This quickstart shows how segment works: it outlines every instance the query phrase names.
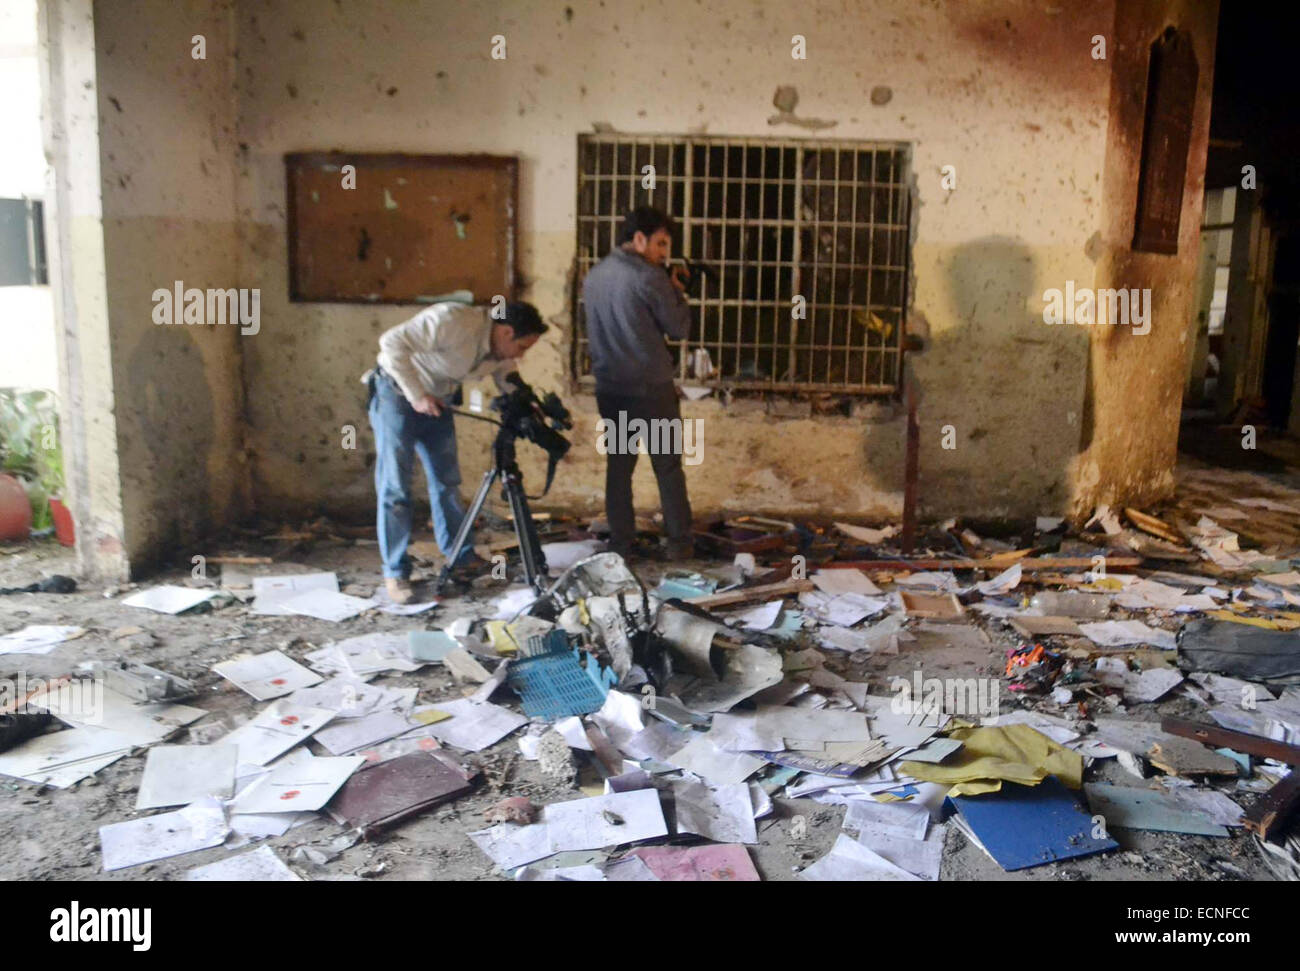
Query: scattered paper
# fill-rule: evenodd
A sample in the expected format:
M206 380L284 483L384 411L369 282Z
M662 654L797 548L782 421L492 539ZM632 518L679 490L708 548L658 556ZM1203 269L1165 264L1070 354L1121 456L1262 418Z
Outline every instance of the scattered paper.
M918 877L895 865L869 848L845 835L840 834L830 852L798 874L801 879L812 881L918 881Z
M877 529L836 522L835 526L839 531L852 538L864 543L872 545L878 544L898 533L900 527L892 526Z
M313 757L307 756L278 765L238 795L231 810L237 813L261 813L319 811L347 780L365 761L361 756L331 757Z
M562 573L582 560L602 551L606 545L600 540L578 540L578 541L543 543L541 549L551 576L558 576Z
M720 749L705 735L696 733L695 737L684 746L672 753L669 762L693 773L705 781L715 785L742 783L765 764L765 760L740 752L731 752Z
M323 589L315 589L298 593L279 602L279 605L290 613L308 616L325 621L342 622L378 605L374 599L354 597L340 592Z
M99 828L104 870L109 872L220 845L230 831L219 799L205 799L177 811L106 825Z
M372 713L359 718L337 719L328 726L315 733L315 740L333 755L345 755L401 735L415 727L402 713L394 710L387 710Z
M817 591L810 591L799 594L799 601L813 616L826 623L839 626L850 627L864 619L882 612L889 606L889 600L883 597L875 598L853 593L832 595Z
M993 578L989 580L975 584L976 589L986 596L994 596L1006 593L1014 589L1020 584L1022 577L1022 565L1017 562Z
M742 784L715 786L684 782L672 784L672 792L675 800L677 833L699 835L716 842L751 844L757 843L757 832L754 820L754 810L748 785Z
M217 591L170 585L162 585L137 592L131 596L123 599L121 603L126 606L140 607L167 614L178 614L210 599Z
M549 829L552 852L595 849L665 836L668 832L657 790L651 789L612 794L549 804L542 811L542 822ZM748 806L747 789L745 799Z
M783 601L777 600L732 615L727 619L733 623L737 623L748 629L765 630L771 627L776 621L782 608Z
M250 722L227 734L219 741L239 747L239 764L264 765L305 740L336 716L334 711L298 705L281 699L262 711Z
M1168 631L1150 627L1140 621L1130 620L1126 621L1105 621L1079 625L1083 634L1095 643L1104 646L1122 646L1136 644L1150 644L1161 649L1175 650L1177 645L1174 634Z
M323 679L318 675L294 661L278 650L222 662L213 666L213 670L233 683L257 700L265 701L284 696L298 689L320 683Z
M182 879L189 881L261 882L281 882L302 881L300 877L281 861L270 846L263 846L253 851L192 869L186 872Z
M337 576L331 572L324 572L270 577L254 577L252 583L254 598L253 614L288 616L293 612L283 606L284 601L311 590L339 591Z
M47 654L60 644L83 634L84 628L72 626L29 625L21 630L0 636L0 654Z
M229 744L207 745L158 745L150 748L137 795L136 810L188 805L208 797L228 800L233 795L238 748Z
M820 569L810 578L819 591L832 595L851 593L869 596L879 596L882 592L865 573L857 569Z
M428 726L430 733L444 743L470 751L478 751L493 744L528 722L527 718L508 709L489 703L477 703L468 699L437 701L437 708L452 715L450 719Z

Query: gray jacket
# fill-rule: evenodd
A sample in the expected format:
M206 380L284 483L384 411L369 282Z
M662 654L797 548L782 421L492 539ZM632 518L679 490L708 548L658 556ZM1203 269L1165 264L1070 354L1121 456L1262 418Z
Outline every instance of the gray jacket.
M674 339L686 339L691 319L689 305L661 267L656 267L639 255L615 248L586 275L583 288L587 335L598 392L644 397L649 387L671 383L675 375L673 360L664 340L665 335Z

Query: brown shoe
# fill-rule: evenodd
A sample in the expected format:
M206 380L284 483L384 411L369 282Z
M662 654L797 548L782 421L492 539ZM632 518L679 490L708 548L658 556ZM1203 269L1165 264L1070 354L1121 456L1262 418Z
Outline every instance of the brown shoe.
M402 605L410 603L414 598L414 592L409 580L402 578L386 578L385 585L389 599L395 604Z

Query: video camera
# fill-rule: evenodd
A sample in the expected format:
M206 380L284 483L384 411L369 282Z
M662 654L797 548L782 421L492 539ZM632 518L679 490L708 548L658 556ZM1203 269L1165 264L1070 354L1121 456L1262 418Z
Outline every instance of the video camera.
M716 286L719 281L717 271L709 265L683 258L679 263L688 271L689 275L684 285L687 294L692 297L699 297L702 279L708 277ZM664 266L665 270L671 278L673 271L673 264L669 263Z
M531 441L546 451L552 466L567 454L571 444L559 431L573 428L571 415L554 392L548 392L540 398L516 371L505 376L505 382L513 386L513 390L494 398L490 406L501 415L501 427L513 436Z

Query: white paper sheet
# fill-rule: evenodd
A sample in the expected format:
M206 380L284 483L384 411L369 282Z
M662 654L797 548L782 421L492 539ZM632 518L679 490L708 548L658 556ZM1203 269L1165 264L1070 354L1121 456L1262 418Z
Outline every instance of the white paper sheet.
M232 806L232 813L265 813L314 811L321 809L347 780L366 761L360 756L339 757L310 757L297 759L278 765L238 796Z
M335 715L334 711L298 705L285 700L275 702L262 711L250 722L222 737L221 742L238 746L240 764L264 765L305 740L331 720Z
M765 630L771 627L776 621L779 615L783 604L779 599L768 603L753 607L729 616L728 621L734 624L739 624L747 629L760 630Z
M0 636L0 654L25 654L42 655L47 654L60 644L84 633L84 628L73 626L39 625L30 625L20 630Z
M170 614L177 614L211 598L217 591L170 585L162 585L140 591L122 600L122 605L149 609L158 612Z
M233 795L238 746L217 743L212 745L156 745L149 750L136 800L136 810L188 805L208 797L228 800Z
M322 673L339 674L367 680L379 673L390 671L415 672L427 662L412 660L409 651L409 632L373 632L328 644L318 650L306 653L305 657L314 669Z
M895 865L862 844L841 833L829 853L800 873L800 879L812 881L919 881L918 877Z
M340 622L351 618L378 605L374 599L356 597L339 592L320 589L298 593L281 601L279 605L292 614L308 616L325 621Z
M882 803L873 801L854 801L849 804L842 824L844 829L856 831L868 830L897 838L924 841L930 824L930 813L925 807L901 802Z
M890 604L888 597L873 598L858 594L841 594L832 596L818 591L810 591L799 594L799 602L816 618L824 622L839 626L850 627L867 617L873 616L885 610Z
M899 532L899 526L890 526L877 529L836 522L835 527L844 534L863 543L874 545L881 543Z
M403 734L418 725L412 724L404 714L395 710L381 710L359 718L336 719L328 726L315 733L314 739L333 755L344 755L379 743Z
M270 846L263 846L252 851L189 870L181 878L186 881L282 882L295 882L303 880L281 860Z
M538 594L530 587L519 587L506 591L492 602L494 619L512 619L523 610L537 600Z
M704 735L695 733L695 737L671 754L667 761L691 772L713 785L725 785L743 782L765 764L765 760L740 752L730 752L719 749Z
M848 593L870 596L879 596L882 592L865 573L857 569L842 568L819 570L810 578L819 591L833 596Z
M675 807L676 830L678 834L695 834L720 843L757 843L757 832L754 819L754 809L748 785L742 783L722 786L710 786L697 783L679 782L672 785Z
M1172 632L1150 627L1140 621L1128 620L1126 621L1106 621L1079 625L1085 636L1095 643L1104 646L1123 646L1137 644L1149 644L1162 649L1176 650L1176 640Z
M468 833L470 838L500 869L508 871L555 854L551 844L549 827L542 823L527 825L503 823L488 829Z
M229 832L224 809L218 799L205 799L179 810L99 827L104 871L112 871L220 845Z
M1022 577L1022 565L1017 562L996 576L986 581L975 584L976 589L986 596L997 596L1008 592L1014 589L1020 584Z
M118 732L129 737L133 745L145 745L161 741L177 729L198 720L208 713L202 709L170 703L136 704L133 700L102 686L102 681L74 682L57 684L53 689L38 693L29 700L30 705L45 708L61 720L71 725Z
M495 743L528 722L527 718L508 709L489 703L477 703L467 699L435 701L437 709L450 713L453 717L429 726L431 734L446 744L470 751L479 751Z
M28 739L18 746L0 754L0 774L40 782L71 773L75 776L73 781L103 766L85 767L88 762L108 764L128 753L135 744L130 736L96 727L80 727L45 734Z
M542 810L541 821L549 829L552 852L596 849L669 835L663 814L657 790L651 789L625 792L549 804ZM616 818L623 822L612 822Z
M735 714L717 713L713 715L711 728L704 736L721 750L730 752L779 751L784 747L784 738L779 734L766 734L759 730L756 713L743 712Z
M818 710L794 707L759 706L757 713L756 726L759 733L766 736L779 735L787 740L798 739L826 741L867 741L872 738L866 716L858 712Z
M944 831L938 828L926 839L911 839L883 832L867 825L862 829L858 837L859 842L887 861L921 879L936 882L939 878L944 842Z
M541 548L546 560L548 570L551 576L558 576L571 566L603 550L605 546L604 542L597 540L580 540L565 542L554 542L542 544Z
M954 592L958 589L959 585L954 574L950 572L928 571L922 571L896 577L894 581L895 585L909 588L930 589L939 592Z
M263 615L288 616L292 613L284 606L284 602L302 593L313 590L323 590L337 592L339 588L336 575L331 572L321 572L279 576L253 578L252 587L255 599L252 613Z
M212 670L233 683L255 699L261 701L266 701L286 695L298 689L320 683L324 679L276 649L261 654L221 662L213 666Z
M360 679L343 675L332 678L314 686L298 689L288 699L295 704L335 711L340 719L359 718L395 704L397 700L394 690L371 685Z

